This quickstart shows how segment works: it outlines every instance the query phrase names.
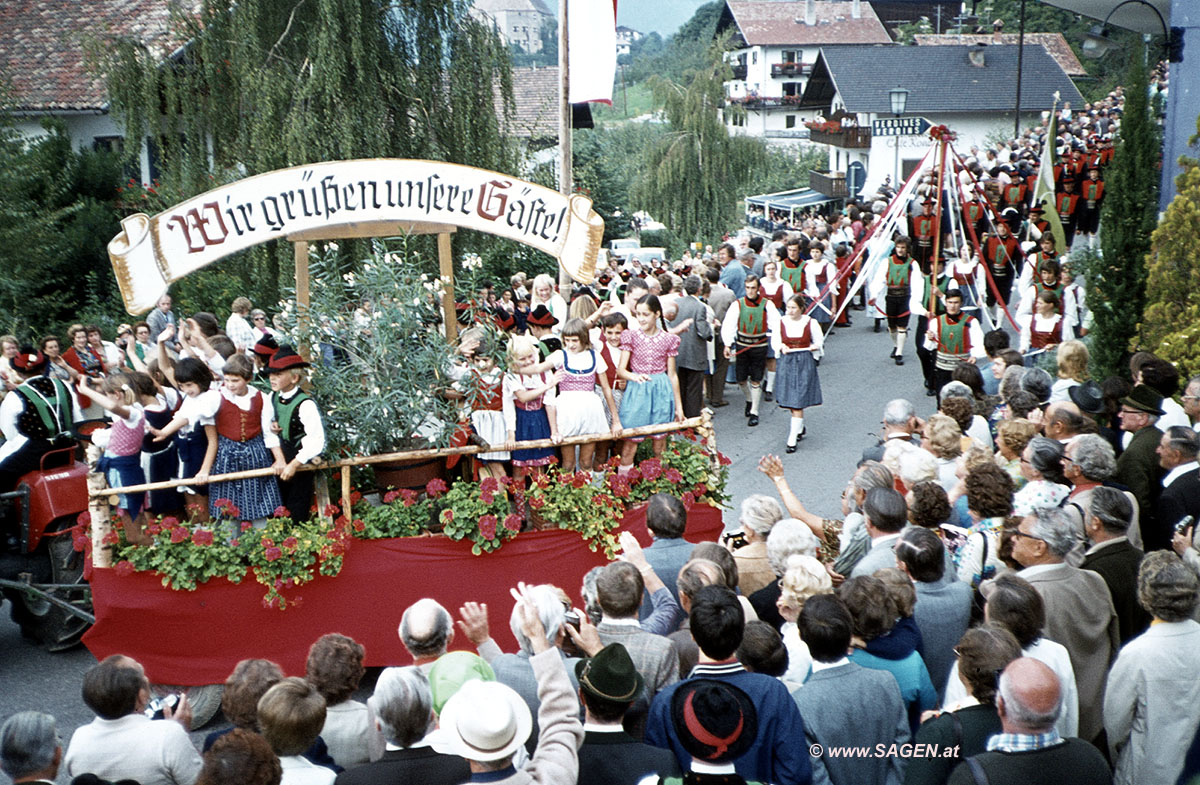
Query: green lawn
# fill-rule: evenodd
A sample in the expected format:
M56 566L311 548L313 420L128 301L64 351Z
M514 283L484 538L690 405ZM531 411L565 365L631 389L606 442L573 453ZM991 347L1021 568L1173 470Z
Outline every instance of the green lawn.
M623 89L619 75L614 91L612 108L601 104L592 104L593 117L598 126L619 123L629 119L650 113L654 110L652 93L644 83L626 84Z

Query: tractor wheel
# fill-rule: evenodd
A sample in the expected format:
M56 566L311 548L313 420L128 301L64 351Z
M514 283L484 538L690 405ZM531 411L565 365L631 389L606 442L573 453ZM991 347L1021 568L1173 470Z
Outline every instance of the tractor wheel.
M15 591L9 593L9 599L13 601L12 618L20 625L23 635L42 644L47 651L54 652L67 650L77 645L90 624L49 601L31 594ZM72 541L66 534L46 538L38 552L48 561L49 583L78 586L83 588L56 591L57 596L87 611L91 611L91 596L83 577L84 554L74 551Z

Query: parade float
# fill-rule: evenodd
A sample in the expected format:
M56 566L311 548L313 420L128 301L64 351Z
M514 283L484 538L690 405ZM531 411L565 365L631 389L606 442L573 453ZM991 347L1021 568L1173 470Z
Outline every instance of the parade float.
M325 632L340 631L365 644L367 665L400 665L410 660L395 631L405 607L431 594L453 611L466 601L503 602L516 581L552 583L575 596L586 571L611 559L619 533L628 530L648 545L644 501L659 491L681 496L689 509L687 540L716 540L722 528L727 460L717 452L710 416L636 429L625 435L648 436L674 433L661 457L644 459L631 475L546 472L526 487L473 474L463 457L490 449L487 444L465 444L456 407L437 393L449 384L439 375L456 346L455 280L472 266L452 263L451 237L458 228L484 231L524 243L554 256L573 281L591 282L604 225L585 196L566 195L499 173L431 161L374 160L321 163L272 172L222 186L154 215L130 215L108 248L128 312L148 311L173 281L256 244L284 238L295 245L295 298L285 310L297 346L314 357L312 392L336 397L324 402L330 442L322 463L302 469L318 472L317 499L311 520L244 521L235 506L216 499L216 519L199 525L163 517L149 527L153 545L130 545L111 515L116 495L187 484L185 480L112 489L95 471L87 476L88 508L69 535L91 591L94 621L81 640L98 658L120 652L140 661L155 684L188 686L199 720L217 710L220 684L240 659L264 656L300 673L311 642ZM325 256L345 238L390 238L352 273L340 274ZM405 237L437 234L438 276L410 270L403 248ZM513 648L511 634L497 616L491 629L503 648ZM336 376L314 358L327 347L334 349ZM265 469L209 478L232 480L273 473ZM517 497L536 525L532 530L515 513ZM602 440L594 436L566 439L563 444ZM374 471L383 466L401 470L397 476ZM518 443L523 447L550 446L546 441Z

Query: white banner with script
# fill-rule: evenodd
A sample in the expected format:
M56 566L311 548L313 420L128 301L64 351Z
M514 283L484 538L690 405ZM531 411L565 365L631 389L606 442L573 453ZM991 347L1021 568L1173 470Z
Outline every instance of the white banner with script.
M171 283L218 260L261 243L298 233L364 222L439 223L490 233L526 244L556 257L572 278L582 283L591 283L605 225L588 198L578 194L566 196L548 188L499 173L451 163L402 159L368 159L310 164L257 175L201 194L151 217L140 213L122 219L123 230L107 246L127 311L137 315L152 308Z

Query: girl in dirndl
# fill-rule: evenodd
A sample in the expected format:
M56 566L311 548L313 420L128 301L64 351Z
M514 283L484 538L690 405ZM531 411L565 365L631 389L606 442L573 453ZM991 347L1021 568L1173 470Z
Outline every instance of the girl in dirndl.
M514 449L515 442L548 439L560 441L556 415L556 386L564 375L561 371L553 373L544 372L526 375L525 370L537 365L539 354L537 341L527 336L514 336L509 343L507 354L511 370L503 378L503 413L507 435L506 447L511 453L515 479L520 487L526 474L540 472L541 468L555 462L555 450L551 447L524 449Z
M162 347L164 338L159 337L159 358L164 361L163 373L167 381L178 389L183 398L169 423L161 428L149 422L149 430L155 436L151 444L160 445L173 435L178 461L177 478L196 478L196 485L180 487L188 501L184 503L193 522L204 522L208 520L208 478L215 460L218 440L213 415L219 405L220 392L212 388L214 378L207 364L197 358L183 358L173 365Z
M618 375L628 382L620 407L620 420L626 429L683 420L684 416L676 365L680 337L668 331L657 295L644 295L636 304L634 313L639 329L625 331L621 335ZM643 437L625 439L622 445L618 474L628 474L632 469L637 446ZM665 433L653 437L654 455L660 457L665 446Z
M111 427L93 432L90 439L105 450L96 470L105 474L109 487L144 484L145 478L140 459L142 442L145 431L144 411L128 377L122 373L114 373L102 380L100 393L90 388L88 375L80 375L78 389L81 395L107 411L112 421ZM146 494L119 494L117 510L129 543L148 546L152 541L134 521L140 517Z
M591 347L589 329L584 319L572 318L564 325L561 335L563 348L552 352L545 362L521 372L536 373L560 368L564 375L559 383L555 403L559 435L563 437L598 435L611 431L615 439L622 429L619 412L606 377L607 365L601 353ZM578 466L581 470L592 471L596 443L592 442L579 445L577 464L575 445L561 448L562 468L563 473L573 473ZM599 395L595 392L598 385L601 391Z
M152 373L134 372L129 374L142 401L146 425L141 452L141 464L148 483L174 480L177 476L178 462L178 451L173 441L154 442L155 429L167 427L181 403L181 395L172 387L161 387L154 375L157 370L157 362L151 358L149 367ZM182 508L182 500L177 487L148 492L144 512L151 516L169 513Z
M805 435L804 409L822 404L822 396L816 363L822 352L824 335L818 322L804 312L804 295L795 295L788 301L784 315L780 320L779 334L771 337L779 359L776 398L778 405L791 413L789 434L786 443L786 453L795 453L798 441Z
M234 355L225 363L224 382L214 416L218 437L218 444L212 471L216 475L272 467L281 470L286 466L278 435L271 428L274 412L265 395L249 385L254 375L252 363L245 355ZM242 521L269 518L282 503L275 476L268 476L211 483L209 506L211 515L218 517L220 510L215 503L219 500L229 500L236 508Z
M829 327L833 321L834 298L838 292L836 265L824 258L824 245L818 242L810 246L811 258L804 266L805 293L812 310L813 318L823 327Z
M764 272L759 282L761 295L773 303L780 314L784 312L787 303L795 293L788 282L779 277L779 262L775 260L767 260L763 267ZM775 384L777 373L777 362L778 354L774 348L774 341L770 341L768 345L764 389L766 400L770 401L775 391Z
M469 374L470 382L466 377L455 385L465 394L473 383L476 393L469 416L472 429L482 439L490 445L503 445L507 439L503 402L503 381L493 353L493 345L489 342L478 346L472 358L473 368ZM474 455L480 467L480 473L491 476L498 481L507 476L503 462L510 460L510 453L504 450L496 450Z

